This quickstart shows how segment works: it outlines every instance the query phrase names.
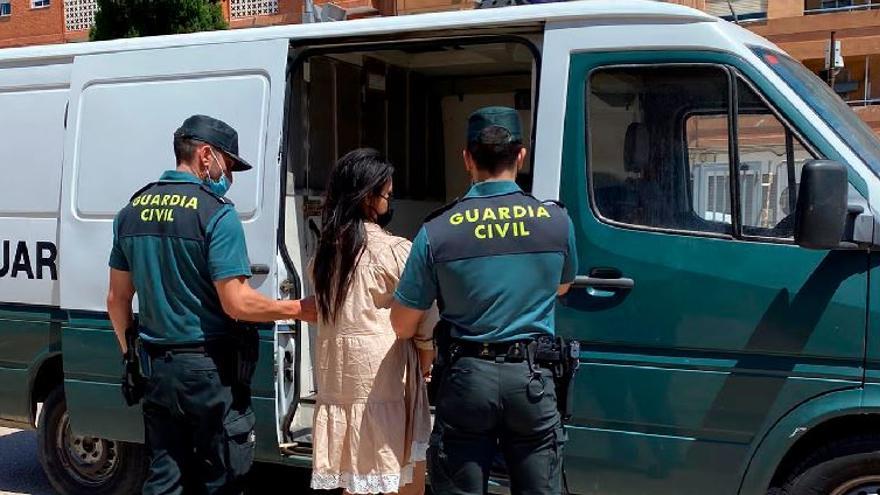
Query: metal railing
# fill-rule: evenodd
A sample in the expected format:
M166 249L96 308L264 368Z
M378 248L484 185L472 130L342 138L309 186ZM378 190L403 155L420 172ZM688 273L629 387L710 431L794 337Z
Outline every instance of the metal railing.
M835 2L836 6L821 7L809 9L805 8L804 13L806 15L821 14L829 13L850 12L880 9L880 3L874 2L870 3L843 5L838 5L841 3L851 3L849 2Z
M872 99L850 100L844 101L849 105L855 107L863 106L880 105L880 98L870 98Z

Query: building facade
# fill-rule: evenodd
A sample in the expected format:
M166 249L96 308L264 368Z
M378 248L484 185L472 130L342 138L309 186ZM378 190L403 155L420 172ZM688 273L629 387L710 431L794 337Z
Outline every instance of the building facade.
M832 34L840 43L845 66L834 76L834 88L874 130L880 133L880 0L671 0L733 21L773 41L816 73L825 76L825 51ZM0 48L38 44L85 41L94 19L97 0L0 0ZM304 0L220 0L231 28L239 28L301 22ZM473 8L475 0L333 0L334 4L345 9L350 17L376 15L398 15L433 11ZM316 0L319 4L328 0Z

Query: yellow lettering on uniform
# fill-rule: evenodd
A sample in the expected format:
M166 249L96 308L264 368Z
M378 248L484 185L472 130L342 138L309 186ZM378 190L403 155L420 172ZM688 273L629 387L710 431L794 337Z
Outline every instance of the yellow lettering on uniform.
M536 213L536 217L541 218L550 218L550 214L544 206L539 206Z
M527 206L529 214L529 217L534 217L535 215L534 210L530 204L529 206Z
M463 216L461 213L452 214L449 220L451 225L460 225L463 221Z
M151 217L150 212L153 210L147 209L143 209L141 212L141 220L146 222L151 220Z
M476 238L481 239L486 239L486 235L485 233L486 229L486 225L477 225L474 230L474 234Z
M174 209L167 209L168 213L167 217L168 217L167 221L171 222L175 222L174 221L173 215Z
M466 210L465 213L466 220L471 223L477 222L479 219L479 210L475 209L471 209L473 210Z
M198 209L198 199L195 197L192 198L191 197L187 203L186 202L185 208L194 209L194 210Z
M158 195L154 195L151 200L150 205L153 206L160 206L161 204L161 197Z
M177 194L172 194L169 203L170 206L177 206L181 204L181 196Z
M485 208L483 213L483 217L482 219L483 221L492 220L497 220L495 213L491 208Z
M504 223L502 224L495 224L494 226L497 232L501 238L507 237L506 236L510 226L510 223Z
M527 213L526 209L522 206L518 205L514 206L513 207L513 214L514 218L521 218L525 217Z
M166 194L162 196L162 200L161 205L164 206L168 206L169 201L171 196Z
M136 206L138 205L140 201L140 197L136 197L132 202L132 206Z
M510 218L510 208L506 207L499 207L498 210L498 216L500 220L509 220Z
M529 234L531 233L527 230L524 222L519 222L520 229L520 233L519 236L523 237L531 235Z

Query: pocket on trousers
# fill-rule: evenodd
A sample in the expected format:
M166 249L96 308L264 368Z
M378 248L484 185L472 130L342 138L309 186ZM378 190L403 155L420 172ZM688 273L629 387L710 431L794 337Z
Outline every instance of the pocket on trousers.
M254 461L255 449L255 435L254 431L255 421L255 415L249 407L242 413L231 411L224 423L224 427L226 438L227 460L227 470L233 478L241 477L247 473Z

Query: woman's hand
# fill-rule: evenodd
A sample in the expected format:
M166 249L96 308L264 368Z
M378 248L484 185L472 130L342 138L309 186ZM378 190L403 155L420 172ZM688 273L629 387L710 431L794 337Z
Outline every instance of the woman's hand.
M431 373L433 364L434 356L434 351L426 349L418 349L418 354L421 372L426 382L430 382L431 378Z

